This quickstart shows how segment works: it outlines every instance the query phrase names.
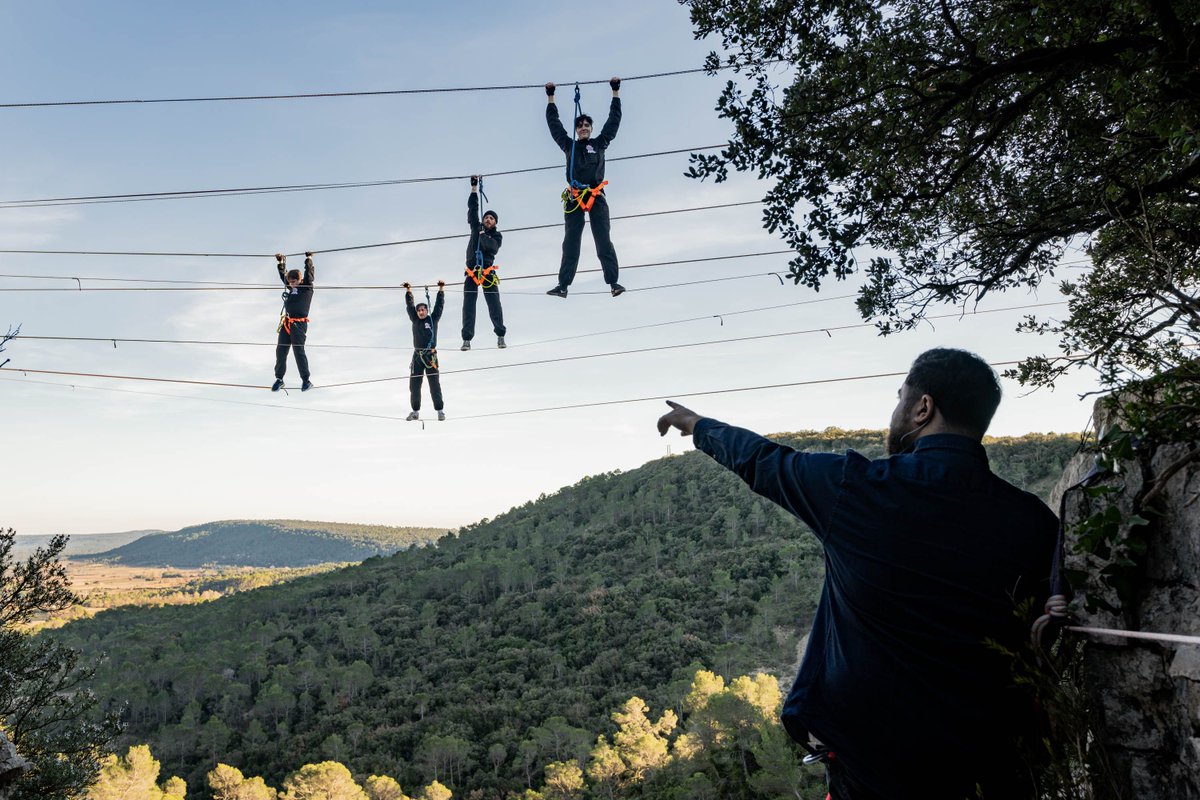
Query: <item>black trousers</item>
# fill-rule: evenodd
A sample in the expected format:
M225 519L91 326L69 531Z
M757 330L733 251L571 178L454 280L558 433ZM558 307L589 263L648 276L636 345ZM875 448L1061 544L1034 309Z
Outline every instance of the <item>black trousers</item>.
M596 195L590 212L591 228L597 254L601 264L605 282L611 285L617 282L619 269L616 251L610 239L610 213L604 194ZM572 283L578 267L582 234L585 223L584 213L580 208L572 212L564 214L564 235L558 285L566 287Z
M443 398L440 385L440 377L437 367L427 366L423 360L421 351L415 351L410 366L410 402L412 410L419 411L421 404L421 390L424 376L428 374L430 392L435 410L443 410ZM429 353L425 353L426 359L432 362L433 358Z
M297 367L302 380L308 380L310 376L309 365L304 346L307 332L307 322L293 322L289 333L287 329L281 327L278 334L276 353L275 375L276 379L282 379L286 372L288 352L290 348L294 354Z
M470 275L465 277L464 284L464 292L462 318L462 340L468 342L473 339L475 331L476 310L479 290L479 286ZM484 298L487 304L488 312L496 336L504 336L506 332L499 293L499 283L498 276L495 285L483 289ZM493 272L489 274L489 279L497 274Z

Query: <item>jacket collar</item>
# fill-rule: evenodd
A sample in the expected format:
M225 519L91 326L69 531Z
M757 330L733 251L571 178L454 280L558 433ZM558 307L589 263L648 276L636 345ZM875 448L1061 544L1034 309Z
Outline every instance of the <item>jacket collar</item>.
M903 452L908 453L918 453L938 451L960 453L976 458L986 464L988 463L986 452L981 443L969 437L956 434L944 433L930 434L917 439L915 443Z

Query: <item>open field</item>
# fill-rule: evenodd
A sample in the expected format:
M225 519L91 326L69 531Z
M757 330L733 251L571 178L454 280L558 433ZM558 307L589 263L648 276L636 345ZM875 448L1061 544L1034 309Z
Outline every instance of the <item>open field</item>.
M344 563L333 563L303 568L207 567L203 568L137 567L99 562L64 560L73 590L84 599L84 603L58 613L38 615L31 624L32 628L58 627L72 620L89 617L106 609L129 605L172 605L202 603L239 592L276 584L301 576L324 572L342 567Z

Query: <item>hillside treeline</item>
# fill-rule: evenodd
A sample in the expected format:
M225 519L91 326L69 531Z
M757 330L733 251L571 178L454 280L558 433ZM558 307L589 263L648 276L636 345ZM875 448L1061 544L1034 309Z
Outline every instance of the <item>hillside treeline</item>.
M586 765L597 735L616 735L610 713L635 696L658 713L684 717L697 668L728 676L766 671L791 678L798 658L796 648L815 608L823 567L819 545L796 520L753 494L705 455L690 453L649 463L629 473L596 476L420 549L194 607L114 610L66 627L56 635L90 653L107 653L94 688L127 722L125 744L149 743L167 771L198 787L219 761L278 786L298 766L319 757L344 764L355 776L388 775L404 786L421 786L434 777L464 796L466 788L492 799L542 786L553 763L574 760ZM989 444L993 468L1024 486L1048 486L1077 447L1070 437L1038 436ZM882 432L829 432L780 438L807 449L882 451Z

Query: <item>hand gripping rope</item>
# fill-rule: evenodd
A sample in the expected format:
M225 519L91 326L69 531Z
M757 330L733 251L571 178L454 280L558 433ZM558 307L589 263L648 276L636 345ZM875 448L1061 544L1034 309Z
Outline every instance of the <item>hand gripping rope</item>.
M568 178L568 186L560 195L564 209L564 213L572 213L577 210L589 212L596 197L609 181L605 180L595 187L589 187L579 182L574 179L574 172L576 137L576 126L572 124L572 143L569 163ZM574 90L574 119L577 120L582 115L581 102L581 91L577 83Z
M485 268L480 238L483 232L479 230L479 235L476 239L475 260L475 268L466 268L466 275L472 279L477 286L486 289L496 286L499 282L499 275L493 274L498 268L497 264ZM483 178L481 174L478 178L478 193L485 204L489 202L483 187ZM482 228L482 216L480 224Z

